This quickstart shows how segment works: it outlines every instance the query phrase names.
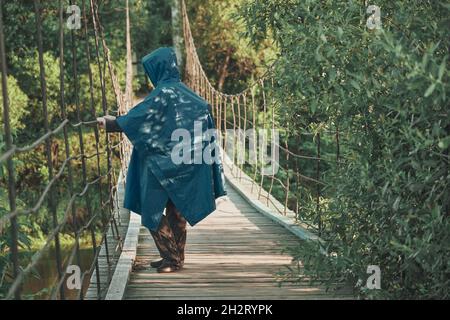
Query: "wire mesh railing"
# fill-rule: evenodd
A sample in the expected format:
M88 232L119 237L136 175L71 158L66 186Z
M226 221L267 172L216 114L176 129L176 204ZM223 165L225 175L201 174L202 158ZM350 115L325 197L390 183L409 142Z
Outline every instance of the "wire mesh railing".
M0 216L0 240L4 242L0 253L6 262L0 280L2 299L23 299L23 287L29 277L33 275L37 266L45 259L47 252L52 251L55 258L52 268L56 270L56 279L48 289L47 297L53 299L67 299L66 281L69 267L73 265L81 266L80 242L84 241L92 251L92 259L81 275L81 287L74 289L76 293L71 292L71 296L82 300L86 287L86 281L95 269L98 299L102 297L99 260L100 244L104 245L108 262L114 252L108 248L107 232L111 226L113 236L120 242L115 212L117 207L117 172L125 175L131 145L127 139L110 137L99 132L96 120L83 120L87 118L95 119L99 108L101 113L107 114L112 110L106 94L111 90L114 94L119 114L126 113L131 105L131 64L127 62L127 83L125 95L121 90L106 41L100 18L98 3L93 0L82 0L81 16L82 24L78 30L74 29L67 31L65 17L66 8L72 1L58 0L59 97L57 103L59 107L58 117L61 122L50 121L50 116L46 65L44 59L44 41L42 11L47 4L34 0L35 36L38 56L39 83L41 96L39 100L45 134L25 146L15 146L11 120L10 101L15 98L8 95L7 45L4 32L4 13L5 1L0 0L0 51L3 109L2 107L4 144L0 159L0 165L6 168L0 183L6 189L8 208L2 208L5 213ZM43 186L36 186L35 193L41 190L34 203L25 204L20 195L23 191L17 184L17 158L24 154L39 152L45 153L45 169L47 173L47 180ZM25 232L23 225L33 216L43 212L50 221L51 229L47 231L43 243L24 260L23 253L26 249L21 238ZM80 58L86 63L82 71L88 77L88 101L80 101ZM128 0L126 10L127 61L131 59L131 49ZM57 161L60 155L53 150L60 143L64 144L63 161ZM61 236L66 237L71 233L70 244L62 252ZM95 88L95 82L100 84L100 93ZM66 70L66 64L71 64L71 70ZM80 57L80 46L85 56ZM71 91L67 94L68 86Z

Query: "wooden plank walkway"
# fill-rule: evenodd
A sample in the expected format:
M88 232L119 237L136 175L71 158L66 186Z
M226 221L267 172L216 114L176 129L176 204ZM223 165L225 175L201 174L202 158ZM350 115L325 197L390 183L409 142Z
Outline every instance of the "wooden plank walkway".
M327 292L321 287L309 285L309 282L284 284L280 287L277 282L277 272L287 270L286 266L292 265L292 256L282 252L286 245L301 245L301 240L283 227L261 214L233 189L228 185L229 199L219 203L217 210L196 226L188 229L185 267L177 273L159 274L149 266L150 261L158 259L159 255L148 230L141 227L134 270L131 274L125 293L124 299L324 299L351 298L351 296L342 294L338 296Z

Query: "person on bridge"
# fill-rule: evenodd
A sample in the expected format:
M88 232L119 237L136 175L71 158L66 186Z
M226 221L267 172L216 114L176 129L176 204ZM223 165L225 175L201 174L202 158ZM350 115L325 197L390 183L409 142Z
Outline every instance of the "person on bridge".
M142 59L143 66L154 87L153 91L140 103L133 108L126 114L116 117L108 116L97 118L98 124L109 132L124 132L133 145L126 181L124 207L141 215L143 225L149 229L162 259L151 263L152 267L163 273L180 270L184 263L184 255L186 239L186 221L193 226L202 220L216 209L215 199L227 194L224 185L223 171L216 142L216 136L207 133L215 130L210 108L206 101L181 82L175 51L171 48L159 48ZM193 161L199 150L201 155L208 155L201 161ZM180 136L182 139L182 161L180 161ZM212 163L205 158L213 158Z

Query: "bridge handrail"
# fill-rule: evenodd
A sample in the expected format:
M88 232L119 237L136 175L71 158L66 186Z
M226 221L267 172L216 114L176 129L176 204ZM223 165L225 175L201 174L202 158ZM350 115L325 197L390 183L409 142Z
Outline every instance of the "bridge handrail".
M21 147L14 145L11 124L8 90L3 14L4 1L0 0L0 57L2 80L3 118L5 138L5 151L0 156L0 163L6 162L8 187L9 213L0 218L0 234L8 223L10 236L9 250L11 259L12 280L4 299L22 298L22 285L25 278L44 257L44 252L53 245L56 259L55 268L58 274L57 282L51 289L49 297L53 299L65 299L66 295L64 285L68 268L76 261L80 266L80 236L85 230L90 233L94 258L88 269L81 274L81 282L95 270L97 275L97 295L101 297L98 259L100 251L96 236L96 224L101 223L101 242L106 249L107 259L112 258L106 237L110 224L114 235L121 241L117 228L116 218L113 214L117 193L115 182L116 174L113 165L113 150L118 149L121 160L122 172L126 172L126 166L130 151L130 142L123 138L116 145L105 133L105 151L100 147L100 134L95 121L82 121L79 97L79 85L77 65L78 59L76 52L78 38L83 38L88 68L90 101L89 110L94 120L96 116L91 59L90 34L88 26L88 14L92 21L95 47L93 52L97 66L101 88L101 101L103 114L109 114L106 96L106 71L101 64L103 58L108 69L120 114L125 113L131 105L131 62L127 61L127 80L126 93L122 94L110 56L110 52L105 40L96 2L92 0L86 6L86 0L82 0L82 18L84 22L80 35L72 29L70 33L70 41L73 67L72 74L74 86L77 123L71 124L68 119L65 99L64 34L65 23L64 18L65 8L62 0L58 2L59 20L59 50L60 84L59 101L61 122L56 129L50 129L47 101L47 93L46 72L43 57L44 57L41 10L42 6L40 0L34 0L34 9L39 65L39 73L42 97L42 106L45 134L27 146ZM49 180L35 205L29 209L17 208L17 193L15 177L14 158L17 154L35 150L44 143ZM32 255L30 262L24 267L20 266L19 255L20 242L19 237L20 227L18 221L20 217L38 212L47 199L52 223L52 228L42 247ZM64 177L68 180L69 198L62 221L58 219L54 185ZM74 225L74 239L68 258L63 262L59 235L71 217ZM61 133L64 134L65 158L61 167L55 172L51 147L53 137ZM95 135L95 154L86 155L84 149L84 135L81 127L92 127ZM79 193L74 190L74 175L72 161L81 160L83 186ZM77 130L80 147L80 154L70 155L68 131L69 127ZM82 226L76 215L76 198L83 198L89 221ZM97 177L88 181L86 159L97 158ZM94 214L90 194L95 186L100 198L100 210ZM131 59L131 51L128 0L126 4L127 40L127 59ZM101 173L100 159L106 154L107 172ZM85 287L77 290L77 297L82 299ZM106 179L109 190L102 190L102 183Z

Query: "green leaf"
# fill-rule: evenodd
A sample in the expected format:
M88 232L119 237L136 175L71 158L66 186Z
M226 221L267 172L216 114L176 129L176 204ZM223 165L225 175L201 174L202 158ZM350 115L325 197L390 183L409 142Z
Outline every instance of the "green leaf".
M398 211L399 206L401 198L400 197L399 195L394 202L393 206L393 210L396 211Z
M436 87L436 83L432 83L428 88L425 93L424 96L425 97L429 97L434 91Z
M443 149L447 149L450 145L450 136L445 137L444 139L440 140L438 144L439 148Z
M355 89L360 90L360 86L359 83L354 80L350 80L350 83Z
M438 75L439 82L441 80L442 80L443 75L444 75L446 64L447 57L445 57L442 62L439 68Z
M310 109L313 115L316 111L317 109L317 101L315 100L313 100L310 105Z
M342 28L340 27L338 27L337 30L337 35L339 39L342 38L343 33L344 33Z

